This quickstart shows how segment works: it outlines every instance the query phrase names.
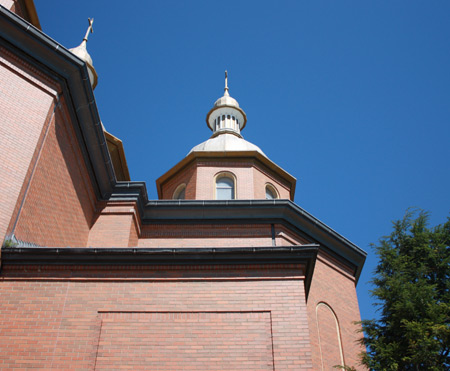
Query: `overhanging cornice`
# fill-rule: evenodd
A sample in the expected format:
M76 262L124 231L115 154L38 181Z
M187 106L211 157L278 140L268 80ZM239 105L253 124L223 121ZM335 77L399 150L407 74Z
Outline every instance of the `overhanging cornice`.
M245 264L249 265L272 264L303 264L305 268L305 289L307 298L311 283L319 246L314 244L309 245L282 247L243 247L221 248L59 248L37 247L2 247L2 266L15 265L85 265L99 266L104 265L110 266L114 265L119 266L130 265L134 266L183 265L240 265Z
M110 198L111 201L136 201L143 224L186 224L239 223L279 223L284 224L301 234L306 235L354 269L354 276L357 282L361 273L367 254L366 252L293 202L289 200L276 199L272 200L230 200L226 201L212 200L162 200L148 201L144 183L134 182L120 182L120 188L116 187Z
M197 200L193 201L187 200L149 201L144 208L143 223L160 223L164 224L179 223L198 223L196 224L217 222L244 223L271 223L275 222L285 224L308 236L354 268L354 275L357 281L359 277L367 255L366 252L291 201L278 199L276 200L237 200L223 201Z

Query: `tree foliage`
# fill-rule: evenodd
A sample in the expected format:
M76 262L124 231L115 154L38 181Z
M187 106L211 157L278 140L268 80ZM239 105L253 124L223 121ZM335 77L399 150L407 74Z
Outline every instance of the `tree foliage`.
M365 335L362 341L367 348L367 352L363 357L363 364L375 370L450 370L450 219L445 223L433 228L428 228L428 217L426 213L409 211L402 220L393 223L394 229L391 235L382 238L374 248L379 258L379 262L375 272L375 277L372 281L375 287L371 294L376 298L380 313L380 319L361 321Z

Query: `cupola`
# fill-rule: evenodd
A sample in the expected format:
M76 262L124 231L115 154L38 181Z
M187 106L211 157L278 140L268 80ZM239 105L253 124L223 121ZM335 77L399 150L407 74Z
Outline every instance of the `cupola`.
M206 123L213 133L209 139L193 147L186 157L163 175L156 181L159 199L181 199L209 200L270 199L281 198L293 200L296 182L295 178L271 161L262 151L259 147L245 140L240 133L245 126L247 121L246 115L236 100L229 95L228 80L228 75L225 70L225 84L224 95L216 100L212 108L207 114Z
M225 82L224 95L215 102L213 107L207 115L206 120L208 127L212 130L214 134L218 134L222 132L229 132L240 136L240 131L245 127L247 120L246 114L239 106L237 101L229 95L228 80L228 75L226 70L225 72Z
M228 74L225 70L225 82L224 95L215 101L212 109L208 113L206 117L206 122L208 126L213 132L212 136L206 141L192 148L189 153L201 151L204 152L234 152L238 151L242 152L252 151L256 151L265 156L262 150L257 146L243 139L240 131L246 126L247 118L245 112L241 109L237 100L229 95L228 80Z

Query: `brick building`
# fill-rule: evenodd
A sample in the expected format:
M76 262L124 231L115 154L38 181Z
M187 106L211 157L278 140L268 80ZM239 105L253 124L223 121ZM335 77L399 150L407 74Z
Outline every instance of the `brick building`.
M194 147L188 155L157 180L159 201L148 200L145 183L130 181L121 141L105 131L99 117L93 92L97 79L84 39L78 48L67 50L42 32L32 0L0 0L0 181L2 189L0 236L2 240L0 286L0 369L44 369L249 370L330 370L335 365L357 365L360 351L358 328L353 322L360 319L355 287L366 256L363 251L294 203L295 178L271 161L260 148L244 140L241 132L248 118L225 86L224 96L218 99L207 116L207 124L213 133L210 139Z

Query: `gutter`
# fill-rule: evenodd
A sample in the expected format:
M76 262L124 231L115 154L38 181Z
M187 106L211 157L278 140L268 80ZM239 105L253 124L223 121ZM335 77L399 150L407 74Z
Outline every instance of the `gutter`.
M48 266L63 265L84 266L88 265L95 266L136 266L181 265L187 268L191 265L240 265L245 264L249 265L272 264L305 264L305 290L307 299L312 279L319 246L315 244L297 246L277 247L197 248L65 248L43 247L3 247L1 251L3 268L9 265L43 265Z
M222 223L278 223L286 225L300 234L307 235L325 249L354 269L354 275L357 282L361 273L367 254L366 252L290 200L276 199L274 200L230 200L226 201L210 200L170 200L148 201L144 208L144 214L141 218L144 224L195 224L202 223L207 224Z

